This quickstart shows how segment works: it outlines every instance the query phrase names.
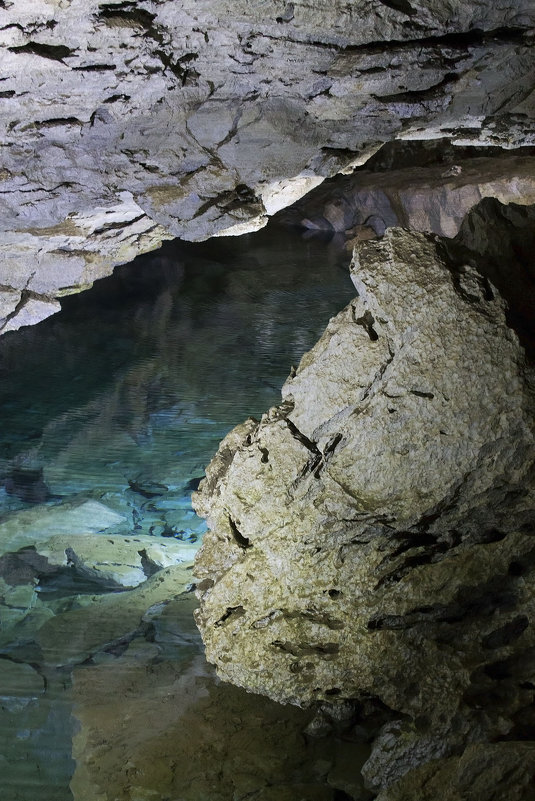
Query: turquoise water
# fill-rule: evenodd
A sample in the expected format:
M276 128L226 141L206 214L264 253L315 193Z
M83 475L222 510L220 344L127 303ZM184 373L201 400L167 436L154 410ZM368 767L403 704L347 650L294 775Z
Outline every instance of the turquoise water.
M158 663L181 660L181 635L157 625L158 613L152 613L150 626L129 621L123 600L131 594L133 610L146 578L151 587L160 568L191 560L206 527L191 509L190 496L220 440L238 421L260 414L279 400L280 388L291 367L318 338L330 316L342 308L354 294L347 272L348 256L338 245L272 226L256 234L195 245L175 242L122 268L84 294L64 299L62 312L37 326L0 337L0 776L2 801L62 801L73 797L69 784L74 767L70 742L81 724L72 716L71 673L111 659L120 671L124 652L133 642ZM99 635L95 614L112 615L113 631ZM74 789L74 798L91 801L106 797ZM167 548L163 562L149 549Z

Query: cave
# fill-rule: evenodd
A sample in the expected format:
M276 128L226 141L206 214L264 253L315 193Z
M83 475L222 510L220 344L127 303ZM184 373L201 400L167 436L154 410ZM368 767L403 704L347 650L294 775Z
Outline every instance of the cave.
M0 726L0 781L2 801L529 801L535 797L535 635L533 628L535 545L535 9L531 0L493 2L266 0L257 4L234 0L0 0Z

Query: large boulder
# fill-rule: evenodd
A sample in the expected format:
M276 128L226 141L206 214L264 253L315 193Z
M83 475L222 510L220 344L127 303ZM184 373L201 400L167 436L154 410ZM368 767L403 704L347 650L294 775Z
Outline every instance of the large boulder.
M352 274L359 296L329 324L324 334L283 387L283 402L258 421L251 419L234 429L223 441L193 502L210 527L196 561L200 607L197 617L208 655L223 679L279 700L307 706L313 702L374 699L393 716L378 738L363 774L373 791L393 783L420 764L459 753L468 743L518 735L522 710L532 702L535 638L530 622L534 611L533 581L535 513L533 387L518 338L506 323L504 302L488 279L467 263L456 262L438 238L390 228L383 240L361 243L355 253Z
M84 288L122 262L174 235L193 240L254 230L328 176L363 162L383 143L395 139L449 138L457 144L477 143L519 148L535 141L533 90L535 9L531 0L449 3L438 0L330 2L271 0L257 4L238 0L134 0L130 2L6 0L0 4L1 44L0 132L3 148L0 170L1 245L0 250L0 332L41 319L57 310L57 297Z

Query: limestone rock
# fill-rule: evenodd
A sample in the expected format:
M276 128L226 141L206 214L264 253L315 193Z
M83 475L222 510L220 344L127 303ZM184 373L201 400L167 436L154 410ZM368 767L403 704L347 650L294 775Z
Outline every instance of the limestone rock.
M521 346L505 319L505 304L487 279L468 263L453 263L438 239L391 228L383 239L359 244L351 271L359 296L329 324L323 336L283 387L283 404L233 430L224 440L193 502L210 527L196 561L200 607L197 617L209 657L223 679L279 700L306 705L315 701L376 698L391 711L393 728L383 730L368 766L367 781L375 792L427 761L459 753L468 743L514 735L522 709L531 703L535 636L530 623L533 613L534 456L533 396Z
M438 798L449 801L500 801L506 798L512 801L529 801L533 795L533 772L535 768L535 750L532 743L503 742L501 743L469 746L461 756L431 763L421 768L386 791L377 795L377 801L412 801L416 798L420 801L434 801Z
M485 198L493 198L505 205L512 203L530 205L535 202L535 159L530 149L530 155L497 154L485 157L481 152L476 156L467 156L463 148L453 165L444 164L444 153L437 153L437 163L418 163L426 153L410 148L415 157L412 165L388 166L376 171L369 170L366 165L349 176L340 176L324 184L280 215L286 222L312 229L342 232L362 238L360 231L365 226L371 228L377 236L382 236L387 227L401 226L410 230L437 234L452 238L457 235L468 213ZM396 152L400 162L404 156L399 147ZM448 155L451 159L455 157L450 147Z
M146 536L110 536L80 534L56 536L37 546L37 553L45 558L50 566L70 566L79 574L111 587L115 585L130 588L137 586L157 571L175 564L192 562L195 552L194 548L185 546L174 540L167 540Z
M8 0L0 5L2 87L0 93L0 132L4 149L0 166L0 283L5 291L26 289L21 307L8 311L7 330L43 317L56 301L63 294L80 290L112 269L173 235L193 240L254 230L265 224L267 217L339 170L363 163L383 142L446 137L459 144L478 142L512 148L535 142L533 77L535 12L531 0L428 2L317 2L269 0L258 5L240 0L139 0L131 2Z
M165 539L137 534L128 536L115 530L124 522L124 518L97 501L86 501L78 504L66 504L56 507L38 506L33 509L12 513L0 525L0 577L11 589L3 594L3 605L20 610L18 614L25 614L29 609L34 586L40 579L53 580L61 573L89 580L109 589L136 587L154 573L168 566L192 562L196 549L173 539ZM0 617L5 627L5 611L0 608Z

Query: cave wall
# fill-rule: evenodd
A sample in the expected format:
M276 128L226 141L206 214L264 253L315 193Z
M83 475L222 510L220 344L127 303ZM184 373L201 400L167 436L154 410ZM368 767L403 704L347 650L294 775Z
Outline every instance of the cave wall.
M2 0L0 7L0 126L2 145L0 173L0 332L39 320L59 309L58 296L82 289L121 263L175 235L192 240L253 230L265 224L268 217L338 171L363 163L384 141L447 137L457 144L478 143L511 148L534 144L534 9L531 0L468 3L409 0L390 2L283 2L271 0L256 5L239 0L129 1L67 0Z

